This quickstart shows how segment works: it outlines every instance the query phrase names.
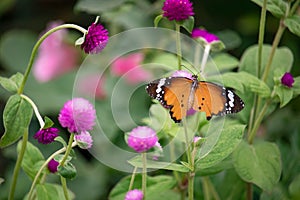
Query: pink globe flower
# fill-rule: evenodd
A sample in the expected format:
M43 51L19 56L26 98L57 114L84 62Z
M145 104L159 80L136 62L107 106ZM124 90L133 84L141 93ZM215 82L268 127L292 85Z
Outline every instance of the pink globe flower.
M126 195L124 200L142 200L144 196L142 191L137 189L132 190L128 191Z
M37 132L34 136L34 138L38 140L39 143L46 144L52 143L54 140L58 135L59 130L57 128L49 127L51 128L42 129Z
M82 43L81 48L88 54L96 54L100 52L105 48L107 44L109 39L108 32L101 24L97 23L93 23L88 29L88 31L86 35L85 36L84 42Z
M219 38L215 35L211 33L210 33L204 29L195 28L192 32L191 36L193 37L191 38L200 38L204 39L207 43L211 43L215 41L219 41Z
M95 124L96 114L96 112L93 106L88 100L81 98L74 98L74 99L67 101L64 105L59 114L58 119L62 127L68 128L70 132L78 134L83 131L87 131L92 129Z
M180 21L188 19L189 17L194 15L192 3L188 0L166 0L162 8L163 12L163 16L167 18L171 21L173 20Z
M59 170L57 170L59 164L60 163L53 159L49 161L51 162L48 163L48 168L51 173L55 173Z
M88 74L84 76L78 78L78 92L82 95L89 97L94 97L99 100L101 100L105 98L107 94L106 93L104 85L105 86L106 77L95 74Z
M291 73L287 72L282 76L281 81L281 83L286 86L290 88L293 86L294 80L294 79Z
M85 131L83 131L79 134L75 135L75 139L77 142L79 147L83 149L88 149L92 147L93 140L89 132Z
M172 75L172 77L185 77L191 79L192 79L192 76L194 76L190 73L186 71L182 70L179 70L175 71Z
M67 37L67 30L60 30L53 33L46 38L41 45L38 52L38 55L33 65L33 74L37 81L42 82L46 82L51 80L66 73L67 73L76 68L79 59L79 51L73 46L65 42L65 38ZM61 25L61 22L53 22L48 25L47 30L49 30L57 26Z
M129 133L129 134L127 142L129 147L130 147L135 150L135 151L140 153L148 150L155 146L158 141L158 138L155 131L152 129L146 126L139 126L135 128Z

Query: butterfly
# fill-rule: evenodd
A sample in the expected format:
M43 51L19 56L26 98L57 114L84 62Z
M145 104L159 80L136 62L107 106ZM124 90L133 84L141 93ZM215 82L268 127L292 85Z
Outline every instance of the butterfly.
M240 111L244 108L244 103L241 98L237 95L231 90L221 86L214 83L203 81L198 81L198 77L194 74L192 78L180 77L169 77L155 80L151 82L146 86L146 90L149 96L159 101L164 108L170 109L170 115L173 120L178 123L186 116L188 111L191 109L201 112L205 112L207 120L211 119L212 115L221 116L232 113L236 113Z

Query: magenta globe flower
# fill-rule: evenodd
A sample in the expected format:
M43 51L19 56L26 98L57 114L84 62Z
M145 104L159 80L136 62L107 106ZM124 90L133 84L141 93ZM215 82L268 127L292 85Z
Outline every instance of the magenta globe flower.
M128 191L126 195L124 200L142 200L144 196L142 191L137 189L132 190Z
M57 162L57 161L53 159L49 161L51 162L48 163L48 168L51 173L56 173L57 171L57 167L58 169L59 162Z
M80 134L76 135L75 134L75 139L77 142L79 147L83 149L88 149L92 147L92 145L93 141L91 136L89 132L85 131L81 132Z
M193 29L191 36L193 38L200 38L204 40L208 43L211 43L215 41L219 41L219 38L215 35L211 33L210 33L204 29L194 28L196 29Z
M286 86L290 88L293 86L294 80L294 79L291 73L287 72L282 76L281 81L281 83Z
M191 79L192 79L192 74L184 70L179 70L175 71L172 75L172 77L185 77Z
M93 106L88 100L81 98L74 98L74 99L67 101L64 105L60 112L58 119L62 127L67 128L71 132L77 134L81 132L91 130L95 124L96 114L96 112Z
M155 145L158 141L158 138L155 131L152 129L146 126L139 126L135 128L129 133L129 134L127 142L129 147L130 147L135 150L135 151L140 153L148 150L155 146Z
M37 132L34 136L35 139L37 139L39 143L46 144L52 143L54 140L58 135L59 130L56 128L55 128L49 127L51 128L42 129Z
M163 12L163 16L167 18L167 19L171 21L173 20L180 21L188 19L189 17L194 15L192 3L188 0L166 0L162 8Z
M88 29L88 31L86 35L85 36L84 42L82 43L81 48L88 54L96 54L102 51L106 46L108 42L109 36L108 37L108 32L101 24L97 23L93 23Z

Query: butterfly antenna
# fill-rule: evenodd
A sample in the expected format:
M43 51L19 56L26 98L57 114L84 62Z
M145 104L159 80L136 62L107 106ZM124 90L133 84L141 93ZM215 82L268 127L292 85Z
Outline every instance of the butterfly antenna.
M195 74L196 71L198 75L199 74L198 70L192 65L191 66L195 71L192 70L186 66L182 64L181 65L182 67L188 70L191 74Z

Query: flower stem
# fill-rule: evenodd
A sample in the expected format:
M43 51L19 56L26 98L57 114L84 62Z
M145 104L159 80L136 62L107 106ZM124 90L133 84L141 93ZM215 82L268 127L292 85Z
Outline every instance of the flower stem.
M8 200L12 200L14 199L14 195L16 187L17 180L23 158L25 153L28 140L28 130L25 130L24 135L23 133L22 145L20 151L18 155L17 161L14 169L13 176L12 184L11 184L9 196Z
M48 31L43 35L41 36L33 48L27 67L25 72L24 77L20 86L18 90L18 94L22 94L26 83L31 70L33 65L34 60L37 54L37 51L43 41L51 34L59 30L67 28L72 28L77 30L85 34L87 31L87 30L77 25L73 24L65 24L58 26Z
M60 166L64 166L65 163L67 159L72 148L72 144L74 139L74 135L76 134L72 133L71 132L67 147L65 154L61 162L60 161Z
M60 176L61 182L63 188L64 196L66 200L69 200L69 197L68 192L66 179L64 177Z
M137 169L137 167L135 167L132 174L129 187L128 191L132 190L134 182Z
M211 47L210 44L208 44L205 46L204 53L202 59L200 70L200 71L203 75L204 71L208 58Z
M175 23L176 33L176 48L177 52L178 66L178 70L181 70L182 68L181 64L182 62L181 44L180 35L180 25L177 23Z
M258 64L257 73L257 77L260 78L261 69L262 59L262 52L264 37L265 30L266 16L266 6L267 0L264 0L263 3L261 11L260 24L259 30L258 47Z
M146 192L147 176L147 170L146 166L147 160L147 156L146 158L147 153L145 152L143 152L142 155L143 173L142 171L142 190L144 197L144 199L142 200L146 200Z
M44 127L45 123L40 114L37 107L33 101L28 97L25 95L21 94L20 96L28 102L32 107L38 120L40 125L40 129L42 129Z

